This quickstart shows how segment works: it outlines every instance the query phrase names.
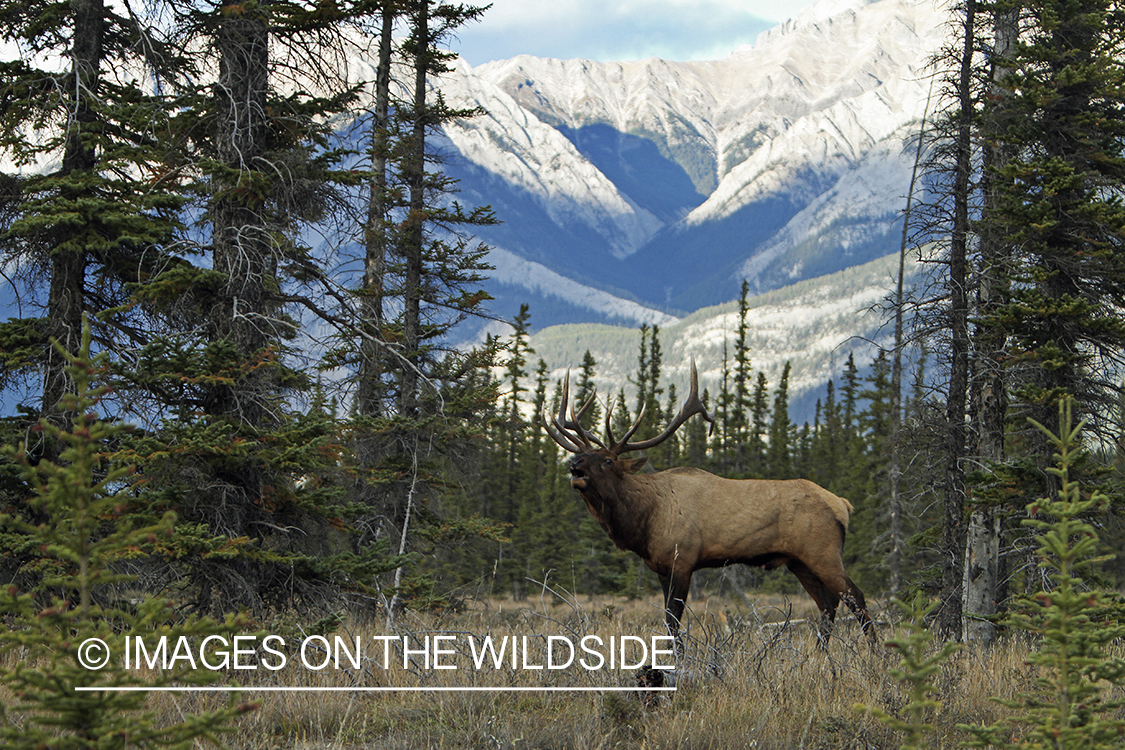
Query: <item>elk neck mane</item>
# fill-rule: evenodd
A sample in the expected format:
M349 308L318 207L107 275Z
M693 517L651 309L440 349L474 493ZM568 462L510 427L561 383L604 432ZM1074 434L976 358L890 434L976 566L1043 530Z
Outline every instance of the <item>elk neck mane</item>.
M660 478L659 474L625 475L618 482L608 483L599 493L593 486L578 490L594 518L609 535L617 547L643 556L647 555L651 521L657 510L659 495L653 491Z

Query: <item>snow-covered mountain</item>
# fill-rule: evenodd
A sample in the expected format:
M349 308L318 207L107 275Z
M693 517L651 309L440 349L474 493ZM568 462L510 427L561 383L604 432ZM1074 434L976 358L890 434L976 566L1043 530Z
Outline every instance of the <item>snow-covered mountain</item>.
M621 63L519 57L472 68L463 63L438 83L450 103L481 106L487 114L446 127L447 150L458 152L446 169L461 182L461 201L491 205L504 224L479 232L495 248L493 289L502 315L529 300L535 325L563 322L669 323L695 310L736 298L743 277L757 293L864 263L895 250L901 229L894 226L908 186L912 152L907 144L918 129L930 88L928 62L946 35L948 10L935 0L823 0L720 62L670 62L658 59Z

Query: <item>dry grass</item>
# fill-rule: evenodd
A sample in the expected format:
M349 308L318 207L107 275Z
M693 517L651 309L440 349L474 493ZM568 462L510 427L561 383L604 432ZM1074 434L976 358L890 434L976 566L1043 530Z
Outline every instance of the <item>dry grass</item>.
M601 692L566 693L342 692L245 693L259 708L243 716L228 738L229 747L242 749L429 748L897 748L896 735L854 707L858 702L896 714L909 699L886 671L896 663L888 650L872 653L852 622L839 625L828 655L816 649L812 623L794 621L815 613L806 600L762 597L749 612L715 600L696 603L687 616L688 637L677 692L654 695ZM520 603L498 602L452 616L404 614L395 629L416 639L439 632L456 636L458 670L402 669L400 661L383 670L380 647L360 668L310 672L293 660L280 672L241 672L236 678L244 685L445 687L454 686L581 686L636 685L636 671L616 671L493 669L474 670L465 643L467 636L529 636L529 642L539 644L549 635L643 636L659 634L660 608L656 601L601 600L580 603L542 598ZM1034 673L1026 664L1027 646L1008 642L986 653L967 651L949 660L938 679L943 707L934 716L933 748L954 748L965 736L955 728L958 723L992 723L1005 711L990 696L1011 697L1029 686ZM171 721L219 700L216 695L156 694L150 703ZM387 634L384 624L349 623L337 632L350 638ZM894 628L883 623L880 635L889 638Z

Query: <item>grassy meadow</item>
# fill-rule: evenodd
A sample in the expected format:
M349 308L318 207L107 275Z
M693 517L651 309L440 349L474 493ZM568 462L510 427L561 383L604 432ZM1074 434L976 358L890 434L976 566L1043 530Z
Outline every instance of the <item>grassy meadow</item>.
M227 746L242 750L384 748L896 748L902 737L856 707L862 703L898 716L909 699L906 688L887 674L899 661L889 648L873 653L850 617L839 622L827 655L815 647L813 604L804 597L762 596L747 609L717 598L693 602L688 613L686 647L675 692L440 692L437 687L575 687L636 686L638 670L533 670L507 664L474 670L466 637L515 635L541 645L548 635L618 637L659 635L660 607L656 599L630 602L620 599L564 600L549 594L522 602L492 601L455 614L403 613L389 632L386 622L345 621L334 632L348 641L395 633L419 642L428 635L447 634L457 670L402 669L401 656L392 656L390 668L384 669L377 651L369 651L359 667L310 671L293 659L282 669L228 674L242 685L350 688L339 692L243 692L239 699L257 704L224 737ZM964 651L947 660L935 680L941 708L927 719L936 727L930 735L932 748L954 748L965 738L957 723L992 723L1006 711L991 697L1011 697L1031 687L1036 673L1025 663L1029 644L1006 640L989 652ZM225 700L220 694L156 693L149 703L171 722ZM885 612L878 612L881 642L901 632ZM362 692L349 689L360 686L427 688L416 692Z

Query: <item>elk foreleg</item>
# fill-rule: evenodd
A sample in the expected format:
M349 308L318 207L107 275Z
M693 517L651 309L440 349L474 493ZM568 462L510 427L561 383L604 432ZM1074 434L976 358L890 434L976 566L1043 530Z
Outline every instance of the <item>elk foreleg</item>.
M659 574L664 599L666 627L675 640L677 654L682 654L682 642L680 636L680 625L690 587L691 572L674 571L668 575Z

